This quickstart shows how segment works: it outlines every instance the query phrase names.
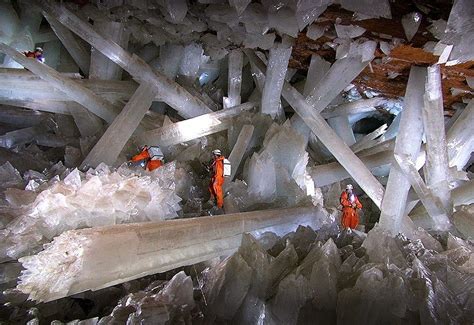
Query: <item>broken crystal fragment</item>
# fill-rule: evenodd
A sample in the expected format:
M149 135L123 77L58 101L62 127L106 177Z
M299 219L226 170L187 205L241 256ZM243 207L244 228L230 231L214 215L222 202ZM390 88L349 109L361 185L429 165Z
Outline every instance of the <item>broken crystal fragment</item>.
M322 36L324 36L323 35L325 31L325 28L326 27L315 24L313 24L308 27L306 34L307 37L313 40L316 40Z
M377 1L376 3L370 0L360 0L356 1L352 0L341 0L340 3L342 7L348 10L363 14L370 17L375 18L382 17L391 19L390 5L388 0Z
M349 25L345 25L335 24L335 26L336 32L339 38L355 38L360 36L363 35L366 30L366 29L359 26Z
M401 20L404 31L408 41L410 42L418 30L419 27L421 23L422 17L422 15L418 12L413 12L403 16Z

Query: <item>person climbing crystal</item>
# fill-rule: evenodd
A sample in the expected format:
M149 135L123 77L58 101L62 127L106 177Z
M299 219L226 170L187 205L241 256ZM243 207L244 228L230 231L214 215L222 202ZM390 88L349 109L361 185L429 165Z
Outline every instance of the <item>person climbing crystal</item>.
M140 153L132 157L128 163L129 166L135 166L140 165L148 171L152 171L160 167L164 164L164 156L161 150L158 146L151 146L149 147L146 145L142 147L142 148Z
M216 200L216 204L218 208L222 208L224 203L223 196L224 174L224 162L225 158L219 149L212 150L213 159L209 167L209 170L211 174L209 189L211 196L211 200L214 199Z
M43 49L40 47L38 47L34 50L36 51L27 51L23 52L24 55L29 58L33 58L37 60L42 63L46 62L45 61L45 59L43 56Z
M342 192L340 198L340 203L342 206L342 211L343 213L341 222L344 228L349 228L353 229L357 227L359 223L359 217L356 209L362 209L362 205L359 201L357 196L353 192L353 186L350 184L348 184L345 191Z

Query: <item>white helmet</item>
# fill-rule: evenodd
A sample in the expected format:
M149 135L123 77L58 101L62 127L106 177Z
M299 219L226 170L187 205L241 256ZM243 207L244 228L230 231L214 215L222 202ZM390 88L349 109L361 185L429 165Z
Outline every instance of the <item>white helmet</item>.
M346 190L353 190L353 185L352 184L348 184L346 187Z
M41 47L37 47L36 46L35 51L43 52L43 49Z
M215 155L216 155L220 156L221 154L221 150L217 149L216 149L211 152Z

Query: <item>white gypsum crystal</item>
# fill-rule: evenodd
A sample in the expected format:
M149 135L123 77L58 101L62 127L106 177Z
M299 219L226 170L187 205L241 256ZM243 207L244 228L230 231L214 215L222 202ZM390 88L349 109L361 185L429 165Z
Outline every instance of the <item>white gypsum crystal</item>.
M421 13L416 12L412 12L403 16L401 20L404 31L408 41L410 42L418 30L419 27L421 23L422 17Z
M90 55L87 51L74 37L73 33L70 31L54 18L44 13L44 15L54 32L60 40L64 46L81 70L87 75L89 75L90 59Z
M142 133L138 136L141 142L151 145L169 146L187 141L228 129L232 124L231 118L237 116L242 112L253 108L256 104L248 102L234 107L203 115L197 117L182 121L156 129L149 130Z
M416 67L412 67L411 69L404 101L404 108L401 113L400 130L396 139L394 153L408 156L415 162L420 149L423 132L422 115L424 88L427 73L426 68ZM404 215L405 206L410 184L408 180L400 169L392 165L386 188L385 195L383 199L380 220L380 224L383 229L395 235L399 233Z
M68 95L72 99L76 101L88 109L95 114L108 122L111 122L117 114L117 108L108 101L101 98L91 91L70 79L66 78L56 71L46 65L35 60L32 60L8 46L0 43L0 51L1 51L9 55L44 80L50 82L57 88Z
M206 105L192 96L180 86L167 78L161 73L155 70L151 69L149 65L137 56L133 56L117 44L103 37L95 31L89 24L84 22L64 7L51 2L47 0L40 0L40 3L45 11L86 41L103 54L120 66L138 80L152 84L157 88L159 94L167 104L176 109L183 117L188 118L193 117L207 113L211 111Z
M236 142L228 158L231 163L232 168L231 171L231 175L228 181L232 181L236 174L238 170L251 139L255 128L253 125L244 125L241 130L238 137Z
M257 232L274 231L278 233L285 233L296 229L298 225L311 225L317 229L321 226L324 215L319 208L303 208L258 211L228 215L184 219L152 223L143 223L84 229L65 232L54 240L45 250L36 255L22 258L21 261L26 269L23 273L18 288L36 301L50 301L88 290L96 290L142 277L146 275L164 272L186 265L190 265L221 256L225 256L235 251L240 245L242 234L246 232ZM175 236L178 228L181 235ZM107 261L106 265L98 261ZM124 264L123 260L130 261Z
M361 36L366 30L366 29L359 26L349 25L345 25L335 24L335 26L336 32L339 38L355 38Z
M449 214L452 210L452 205L449 184L450 173L449 169L444 117L444 112L441 82L440 65L435 65L428 68L427 81L426 79L423 111L422 115L426 140L426 156L425 175L426 185L432 190L434 195L439 197L445 209Z
M230 52L228 56L228 97L224 97L224 108L232 107L241 104L241 95L242 79L243 57L243 53L238 49L237 49Z
M89 74L89 79L112 80L120 80L122 75L122 68L108 58L99 51L92 47L91 52L91 56ZM94 26L95 30L100 34L106 37L120 46L124 48L127 48L129 37L129 32L125 30L125 25L119 22L105 21L95 21Z
M117 158L127 142L140 123L143 117L148 110L155 96L155 90L150 85L143 83L136 91L120 113L108 127L106 131L95 145L81 164L81 169L92 167L97 167L100 163L104 163L112 167L117 159Z
M384 191L383 187L375 178L360 160L340 138L334 132L320 115L313 108L299 92L295 89L289 83L285 82L282 93L283 96L295 110L297 114L301 117L311 130L331 152L350 174L377 206L381 205L383 195ZM264 64L253 52L247 50L245 53L254 64L262 71L266 68Z
M269 114L274 118L281 115L282 110L280 101L281 93L286 72L287 72L288 64L292 49L291 47L288 48L283 45L275 45L270 51L265 77L265 82L262 94L261 105L261 112L264 114Z

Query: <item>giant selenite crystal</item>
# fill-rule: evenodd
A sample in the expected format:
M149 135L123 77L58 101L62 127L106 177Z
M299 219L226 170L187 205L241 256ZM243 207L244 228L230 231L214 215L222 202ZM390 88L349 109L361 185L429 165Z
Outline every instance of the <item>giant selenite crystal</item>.
M261 106L261 112L264 114L269 114L274 118L281 115L282 111L280 99L281 95L281 92L288 66L288 62L291 54L292 49L290 46L289 48L282 44L278 45L275 45L270 51L265 77L265 82L262 95Z
M424 87L426 76L426 68L416 67L412 67L411 69L405 96L404 109L401 113L400 129L396 140L394 153L397 154L407 155L412 161L416 161L420 148L423 133L422 114ZM410 186L410 184L402 171L392 165L386 189L385 195L383 199L380 220L380 225L386 230L395 235L400 231L405 208L406 200Z
M82 163L81 168L91 167L96 168L101 162L109 165L113 165L128 140L138 126L143 117L148 110L155 96L155 89L149 85L144 83L140 86L121 112L115 119Z
M243 57L243 53L238 49L230 52L228 56L228 64L229 68L228 75L228 98L224 97L223 101L226 108L236 106L241 103L241 91L242 77Z
M168 219L176 217L180 207L178 203L181 199L175 194L175 182L176 168L175 163L170 163L145 176L140 177L129 170L125 168L112 172L104 165L99 166L96 170L90 170L85 174L75 169L60 181L53 179L50 185L45 188L32 179L24 192L36 195L31 205L25 206L26 211L15 219L6 227L1 247L0 255L1 259L20 257L35 251L45 242L67 230L83 227L92 227L122 223ZM36 193L30 190L35 189Z
M227 109L203 115L169 125L164 126L160 128L147 131L140 134L139 138L142 143L146 143L150 145L155 145L168 146L184 142L227 129L231 126L232 122L231 118L239 114L244 111L252 109L256 104L249 102Z
M0 43L0 51L1 51L9 55L31 71L43 79L53 84L57 88L67 94L71 98L79 103L101 118L108 122L112 122L117 113L117 108L109 102L98 96L88 89L70 79L66 78L56 71L48 66L37 61L27 58L22 54L8 46Z
M431 189L433 194L439 197L446 211L450 213L452 209L451 195L448 181L450 177L445 129L440 69L439 64L428 68L427 80L425 85L426 91L424 96L423 117L424 129L426 140L426 158L425 175L426 185Z
M49 301L88 290L95 290L148 275L171 270L181 266L193 264L220 256L228 255L239 247L243 233L273 231L281 234L291 231L299 225L311 225L319 227L322 223L324 213L316 207L258 211L229 215L173 220L161 222L123 225L68 231L57 237L39 254L20 259L26 269L23 273L18 288L25 293L29 293L31 299L39 301ZM175 236L178 229L181 236Z
M151 84L158 89L158 92L165 102L177 110L184 118L189 118L208 113L211 111L205 104L192 96L178 84L168 79L159 71L151 69L149 65L137 56L133 56L115 43L99 35L89 24L84 22L64 7L53 3L47 0L39 1L46 12L55 18L106 56L111 60L120 66L138 80L145 81Z
M320 115L314 111L313 107L309 105L305 98L293 87L289 83L285 82L282 93L284 98L289 102L298 114L310 128L313 132L344 167L364 190L377 206L381 206L382 199L384 191L383 187L375 178L360 160L340 138L334 132ZM261 71L265 70L265 65L253 52L246 50L245 53L249 58Z

